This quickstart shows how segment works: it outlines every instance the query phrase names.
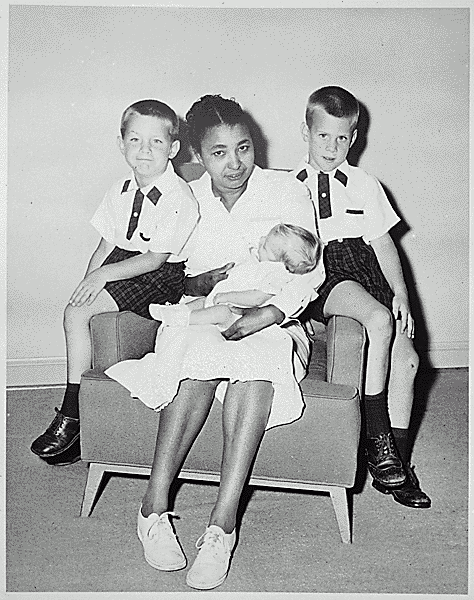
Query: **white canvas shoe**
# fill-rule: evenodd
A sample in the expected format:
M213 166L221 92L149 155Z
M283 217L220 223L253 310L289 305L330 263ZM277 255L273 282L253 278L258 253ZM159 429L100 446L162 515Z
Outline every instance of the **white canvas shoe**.
M214 588L223 583L226 578L228 572L231 555L236 541L236 537L235 528L232 533L227 534L219 527L215 525L208 526L205 532L196 542L196 547L199 548L199 552L191 568L187 574L186 581L189 586L198 589L205 590Z
M150 566L159 570L166 571L173 571L183 569L186 565L186 558L177 538L169 517L176 516L173 512L164 512L160 516L155 513L151 514L147 517L142 516L141 507L138 514L137 533L139 538L143 546L145 559Z

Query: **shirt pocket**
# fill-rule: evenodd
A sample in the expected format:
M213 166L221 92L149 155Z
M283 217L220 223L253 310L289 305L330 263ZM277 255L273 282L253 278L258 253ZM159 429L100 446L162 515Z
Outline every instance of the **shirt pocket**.
M345 234L349 237L359 237L363 235L365 230L365 213L363 209L355 208L347 208L344 213L344 228Z

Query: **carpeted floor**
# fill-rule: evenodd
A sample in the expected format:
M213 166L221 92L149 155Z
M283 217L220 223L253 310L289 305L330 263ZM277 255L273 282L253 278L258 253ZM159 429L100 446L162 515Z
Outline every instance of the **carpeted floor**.
M414 417L421 422L413 459L424 489L432 497L433 505L429 510L407 509L375 491L363 477L353 497L353 544L341 543L329 496L258 489L250 490L245 502L239 539L228 578L224 584L212 592L240 592L237 597L248 597L251 592L272 592L271 599L279 597L278 592L383 594L468 594L468 372L466 368L425 372L421 380L426 397L419 400L424 413ZM136 514L147 483L145 477L111 476L91 516L85 519L78 516L88 467L82 462L66 467L50 467L30 452L29 445L51 420L54 406L60 406L62 389L45 390L11 390L7 392L6 581L8 592L58 592L59 598L70 598L72 592L148 592L184 592L194 593L185 583L185 571L165 573L154 570L145 563L136 533ZM182 483L178 489L174 508L181 518L174 523L190 564L197 552L194 544L204 529L218 488L212 484Z

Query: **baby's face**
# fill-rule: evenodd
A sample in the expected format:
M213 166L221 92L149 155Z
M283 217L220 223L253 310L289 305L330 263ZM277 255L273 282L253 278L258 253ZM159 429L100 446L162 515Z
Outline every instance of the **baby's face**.
M308 143L309 161L310 165L314 168L325 172L329 172L335 169L345 161L349 150L356 138L357 131L351 131L352 125L352 118L338 118L329 114L321 107L316 107L313 111L313 118L311 128L304 123L302 127L302 133L304 141Z
M260 262L267 261L278 262L276 255L277 251L281 248L281 240L278 236L271 234L267 234L266 236L262 236L260 240L257 254Z

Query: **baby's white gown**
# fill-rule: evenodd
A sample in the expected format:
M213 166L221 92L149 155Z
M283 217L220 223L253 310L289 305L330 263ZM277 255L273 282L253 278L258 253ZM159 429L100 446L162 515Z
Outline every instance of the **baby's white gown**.
M155 352L149 353L141 359L121 361L104 372L129 390L132 397L137 398L152 409L159 411L173 400L178 390L180 382L185 379L206 380L222 379L215 396L222 402L229 382L260 380L270 381L274 389L274 396L267 429L296 420L301 416L304 406L302 395L298 382L306 375L304 369L295 367L293 363L294 335L301 341L305 335L300 326L284 327L273 325L237 341L229 341L224 338L217 325L190 325L186 327L160 326L156 339ZM287 272L281 263L261 262L238 265L231 270L228 279L218 282L212 293L241 289L258 289L274 294L290 278L296 277Z

